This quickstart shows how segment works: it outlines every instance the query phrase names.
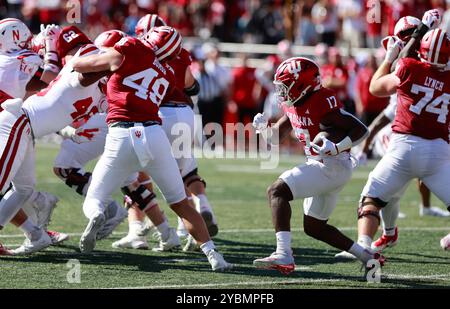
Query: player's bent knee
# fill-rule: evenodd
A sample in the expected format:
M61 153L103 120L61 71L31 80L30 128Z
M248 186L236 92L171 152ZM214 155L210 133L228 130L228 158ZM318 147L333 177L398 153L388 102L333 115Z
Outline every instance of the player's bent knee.
M137 204L139 209L142 211L147 211L157 205L156 196L154 192L149 190L145 185L139 185L137 188L130 185L131 186L126 186L121 188L122 193L126 196L131 199L131 203L127 203L127 205L132 205L133 203Z
M293 200L293 196L291 191L289 187L282 179L278 179L278 180L268 187L267 192L269 199L279 199L277 198L285 199L289 201Z
M379 211L389 203L385 202L378 198L368 197L363 197L360 202L360 204L358 210L357 209L358 220L367 217L374 217L380 222L381 220Z
M205 180L198 175L198 168L195 168L194 170L190 172L182 178L184 183L186 187L188 187L192 184L196 182L199 182L203 184L206 189L206 184Z
M78 194L82 195L86 194L91 178L92 174L88 172L84 172L82 169L76 168L60 168L54 167L54 171L55 175L59 177L68 186L74 189Z

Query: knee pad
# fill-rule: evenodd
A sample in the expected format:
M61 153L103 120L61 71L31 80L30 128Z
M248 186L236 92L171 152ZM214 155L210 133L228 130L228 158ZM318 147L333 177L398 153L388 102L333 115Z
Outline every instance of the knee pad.
M373 205L373 203L369 203L365 201L367 197L363 197L357 210L357 214L358 220L364 217L371 216L375 217L380 223L381 221L379 211L364 209L365 206L369 205ZM381 208L385 207L388 203L381 200L382 199L376 198L370 198L375 202L375 206L379 208Z
M137 204L139 209L143 211L148 207L152 208L152 206L156 205L156 200L152 205L151 202L156 199L156 194L153 192L149 190L143 185L139 185L138 187L134 189L130 186L122 187L121 190L123 194L127 196L131 199L131 203L127 203L127 205L131 205L135 202Z
M74 189L77 193L81 195L85 195L87 191L87 187L89 184L92 174L88 172L83 172L83 170L78 168L68 169L60 168L56 168L55 172L59 178L60 178L64 181L66 185Z
M195 169L182 178L184 183L186 187L188 187L193 183L198 181L204 184L204 185L206 189L206 184L205 180L198 175L198 168L195 168Z

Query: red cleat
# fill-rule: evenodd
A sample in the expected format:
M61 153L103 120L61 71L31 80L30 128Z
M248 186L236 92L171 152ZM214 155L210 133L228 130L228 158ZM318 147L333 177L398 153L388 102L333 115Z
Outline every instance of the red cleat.
M13 255L12 252L1 244L0 245L0 256L9 256Z
M388 247L392 247L396 245L398 241L398 229L396 226L395 230L395 234L392 236L388 236L384 234L378 239L374 242L372 244L372 249L376 252L380 252L386 248Z
M54 231L49 230L47 231L46 231L52 242L52 245L56 245L60 244L65 241L69 239L69 235L62 233Z

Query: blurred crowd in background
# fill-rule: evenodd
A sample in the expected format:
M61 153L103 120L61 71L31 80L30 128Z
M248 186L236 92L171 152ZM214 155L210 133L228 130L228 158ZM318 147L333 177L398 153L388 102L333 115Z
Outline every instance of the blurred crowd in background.
M292 56L292 45L315 46L315 58L319 62L324 86L335 89L346 109L368 124L388 105L388 99L373 97L368 90L371 77L384 56L384 51L379 48L381 39L392 32L399 17L410 15L421 18L424 12L432 8L440 8L444 13L443 28L450 32L450 0L283 0L122 0L0 0L0 18L15 17L24 21L34 33L38 33L40 24L66 24L67 14L77 3L81 4L80 25L92 39L105 30L119 29L133 36L136 22L144 15L150 13L157 14L186 37L194 37L208 43L196 46L192 51L195 61L192 68L202 87L196 103L196 109L202 116L204 125L210 122L225 123L250 122L256 113L263 111L271 118L276 119L280 113L273 94L272 76L280 61ZM216 44L210 42L223 42L277 44L279 53L265 57L265 64L256 68L248 65L248 58L265 56L236 53L232 56L239 58L239 64L234 67L226 67L220 63L221 53ZM368 53L354 53L352 48L371 48ZM338 47L345 48L348 52L343 56ZM371 11L374 5L379 5L379 11Z

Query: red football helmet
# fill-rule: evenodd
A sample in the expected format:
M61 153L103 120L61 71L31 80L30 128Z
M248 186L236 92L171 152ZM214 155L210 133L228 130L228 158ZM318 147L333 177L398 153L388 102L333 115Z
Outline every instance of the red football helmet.
M448 35L445 30L439 29L435 29L426 33L422 39L420 43L419 56L422 61L438 67L445 67L449 61L450 53L450 39Z
M95 45L99 48L105 48L112 47L123 38L128 36L127 35L127 34L122 31L118 30L110 30L104 32L97 36L97 37L94 42Z
M148 14L144 16L138 21L138 22L135 28L135 32L137 37L142 37L155 27L165 26L167 25L162 18L155 14Z
M154 27L150 32L145 35L144 40L151 45L159 61L168 61L173 58L177 56L180 52L182 47L182 38L180 34L173 28L168 26Z
M307 58L301 57L293 57L282 62L277 69L274 78L275 91L279 101L289 106L293 105L307 94L321 88L321 81L319 67L315 62Z
M74 48L80 44L92 44L92 42L80 29L75 26L71 25L63 28L58 38L57 45L57 49L60 59L64 58L70 50Z

